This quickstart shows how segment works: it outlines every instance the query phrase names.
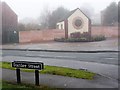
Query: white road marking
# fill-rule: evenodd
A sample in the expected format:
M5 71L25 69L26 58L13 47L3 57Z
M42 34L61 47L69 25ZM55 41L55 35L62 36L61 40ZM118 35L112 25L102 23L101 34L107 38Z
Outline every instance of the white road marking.
M77 57L71 56L57 56L45 55L36 55L26 54L26 56L31 56L42 57L46 57L59 58L70 58L75 59Z

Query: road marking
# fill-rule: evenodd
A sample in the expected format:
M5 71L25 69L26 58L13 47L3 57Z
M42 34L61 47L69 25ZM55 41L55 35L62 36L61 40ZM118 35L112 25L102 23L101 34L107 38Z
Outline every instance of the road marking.
M33 57L31 56L36 57L34 56L38 57L42 57L45 58L43 57L50 58L67 58L76 59L76 57L72 56L73 57L69 56L57 56L45 55L36 55L26 54L26 56L30 56Z
M107 59L116 59L114 58L104 58Z

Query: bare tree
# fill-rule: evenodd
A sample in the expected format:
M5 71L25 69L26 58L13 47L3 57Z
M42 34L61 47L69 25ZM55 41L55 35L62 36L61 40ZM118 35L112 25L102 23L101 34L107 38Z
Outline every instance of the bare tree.
M62 18L70 11L62 7L58 7L58 8L51 12L50 11L47 6L41 14L40 19L41 28L43 29L48 28L52 29L56 28L56 23Z
M40 30L41 28L39 24L31 23L29 23L25 25L25 30Z
M63 7L58 7L57 9L52 12L50 17L49 20L49 28L53 28L52 29L56 28L56 23L62 18L66 16L69 12L70 11Z
M49 19L51 14L49 9L47 8L49 7L45 7L40 16L39 19L41 26L42 29L48 28L49 26Z
M25 31L25 25L21 23L18 23L18 31Z
M118 26L120 27L120 0L118 3L118 23L119 25Z

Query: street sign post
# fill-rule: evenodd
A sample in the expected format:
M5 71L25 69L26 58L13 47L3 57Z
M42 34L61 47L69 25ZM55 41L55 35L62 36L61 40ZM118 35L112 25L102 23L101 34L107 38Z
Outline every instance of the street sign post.
M12 67L16 68L16 69L17 83L20 84L21 82L20 69L21 68L31 69L35 69L35 85L39 85L39 70L43 70L44 68L44 63L42 62L36 62L22 61L15 61L13 62L12 63Z

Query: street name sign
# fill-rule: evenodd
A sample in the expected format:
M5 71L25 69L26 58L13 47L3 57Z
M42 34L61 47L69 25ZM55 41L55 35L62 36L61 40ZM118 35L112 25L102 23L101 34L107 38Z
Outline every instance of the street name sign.
M17 84L18 82L18 84L21 83L20 69L21 68L31 69L35 69L35 85L39 85L39 70L45 69L44 68L44 63L42 62L37 62L23 61L13 61L12 63L12 67L16 68Z
M12 63L12 67L17 68L21 68L32 69L36 69L40 70L44 69L44 65L43 62L35 62L21 61L15 61L13 62Z

